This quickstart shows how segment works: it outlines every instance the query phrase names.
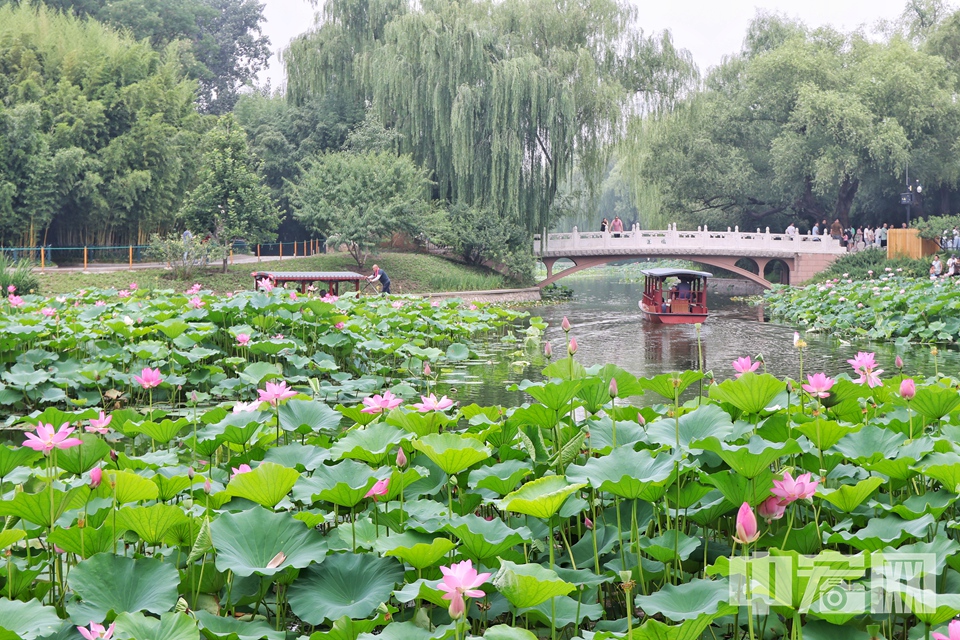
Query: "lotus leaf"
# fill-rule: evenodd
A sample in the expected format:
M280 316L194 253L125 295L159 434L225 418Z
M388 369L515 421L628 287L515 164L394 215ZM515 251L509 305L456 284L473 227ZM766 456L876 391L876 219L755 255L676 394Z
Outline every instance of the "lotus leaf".
M758 436L752 436L746 445L740 446L726 444L713 437L692 445L714 452L736 472L748 478L755 478L770 467L773 463L783 457L800 453L800 448L794 439L779 443L769 442Z
M554 623L558 629L571 624L579 624L586 620L598 620L603 617L603 607L597 603L584 603L570 596L561 596L535 606L518 610L518 613L527 617L531 620L548 627Z
M537 385L532 385L525 388L524 391L545 406L554 411L558 411L567 406L577 394L582 384L581 380L570 380L558 383L546 383L541 386Z
M916 393L909 406L929 420L939 420L960 406L960 394L953 388L930 385L917 388Z
M383 615L373 619L361 620L354 620L345 616L335 621L329 631L320 631L313 633L308 640L355 640L360 634L370 632L386 623Z
M733 432L733 424L728 414L716 405L704 405L691 412L681 416L679 420L679 429L680 447L689 448L692 442L699 441L712 437L725 442ZM647 441L656 445L676 447L677 443L677 422L673 419L659 419L647 426Z
M61 621L58 616L55 608L42 606L39 601L33 600L26 602L12 601L5 598L0 598L0 631L9 631L23 640L33 640L40 637L44 637L56 632L61 625ZM0 635L5 640L5 636Z
M537 564L516 564L507 560L502 560L500 569L492 579L494 585L500 593L506 597L515 608L522 609L535 606L547 601L554 597L566 595L575 589L575 586L561 579L556 572Z
M129 471L109 471L105 474L112 486L118 504L124 504L158 499L159 491L158 486L150 480Z
M279 412L281 428L286 431L298 431L305 430L309 433L315 432L324 433L336 433L339 428L340 422L342 417L340 413L321 402L313 400L306 400L292 399L280 406Z
M817 490L817 495L834 506L842 512L849 513L853 511L869 498L873 493L883 482L882 478L872 477L852 485L843 485L836 489L830 489L819 486Z
M644 552L660 562L666 563L673 562L677 560L684 561L695 551L701 547L701 539L673 530L668 530L661 535L651 539L641 535L638 541L638 545Z
M173 565L154 558L135 559L106 553L100 553L78 563L69 574L68 583L80 601L68 603L67 607L71 620L80 625L87 625L92 620L105 620L111 611L118 613L146 611L157 615L171 610L177 601L178 572Z
M437 536L433 536L412 531L378 538L373 546L384 556L396 557L404 561L416 569L423 569L435 564L448 553L456 547L455 543L448 538Z
M111 449L103 440L93 434L83 434L79 436L84 443L80 446L58 451L56 461L59 468L76 475L81 475L96 466L109 455Z
M422 452L441 469L449 475L459 473L488 458L492 452L481 441L469 436L463 436L451 433L428 435L412 442L413 447Z
M159 619L145 616L139 613L124 613L117 617L115 637L121 639L140 640L146 638L153 640L199 640L200 635L197 625L191 617L179 612L163 613Z
M843 542L855 548L866 551L878 551L889 545L898 545L907 539L927 536L927 527L935 522L933 516L928 514L915 520L904 520L894 515L870 519L867 525L854 533L840 530L828 537L827 542Z
M835 445L845 436L858 431L863 428L863 424L843 425L834 421L817 418L794 427L794 429L807 437L820 451L824 451Z
M265 507L273 508L289 493L301 475L295 470L270 462L264 462L249 472L236 474L227 485L226 492L231 496L248 499Z
M569 496L588 484L584 482L571 484L562 476L546 476L525 484L519 489L509 494L498 502L501 509L535 517L545 519L552 517L560 508Z
M395 453L396 446L404 439L405 433L397 428L385 423L374 423L362 429L352 429L344 436L340 438L330 451L331 455L336 459L350 458L360 460L374 466L384 465L391 453Z
M285 640L285 633L274 629L265 622L257 621L242 621L215 615L206 611L197 611L192 614L199 623L201 633L210 640L260 640L264 639L271 640Z
M533 469L527 461L513 459L489 466L481 467L472 470L469 477L469 485L476 489L488 489L502 496L514 490L519 482L528 475L533 474Z
M123 530L115 530L111 525L103 524L97 528L88 526L84 528L75 527L66 529L56 528L50 535L48 539L66 552L73 553L82 558L89 558L99 553L112 551L118 538Z
M681 373L667 373L656 376L652 378L640 378L639 383L641 387L654 392L671 402L673 402L676 396L682 395L689 385L703 378L703 374L697 371L685 371Z
M588 484L594 488L611 493L627 499L642 499L648 501L654 501L662 497L665 490L676 478L676 468L679 458L665 453L655 457L650 450L635 451L628 447L617 447L609 455L599 458L591 458L583 465L572 465L567 468L567 476L570 481Z
M82 501L83 497L89 494L89 490L82 486L65 492L47 487L35 494L30 494L23 492L16 493L12 500L0 500L0 516L17 516L30 523L49 529L66 510L80 506L77 503ZM51 508L53 512L54 521L51 523Z
M403 569L400 563L390 558L378 558L367 555L347 553L330 556L322 565L307 568L289 590L289 605L296 615L310 624L318 625L327 620L335 620L344 616L351 618L365 618L382 603L388 600L397 582L403 581Z
M366 493L375 483L377 479L369 467L353 460L345 460L333 465L322 465L316 469L312 478L301 478L295 486L293 496L295 500L310 503L316 500L321 500L349 508L354 506L364 499Z
M260 507L255 507L237 514L225 513L213 521L210 526L211 541L217 553L216 560L217 569L221 571L232 570L237 576L248 576L254 574L272 576L285 570L289 567L302 568L314 563L323 562L326 554L326 544L318 532L307 527L287 513L274 513ZM278 564L272 562L282 553L284 559Z
M525 527L514 529L508 526L501 520L497 519L487 520L473 514L469 514L455 518L453 523L445 525L445 529L456 536L460 540L462 547L461 552L478 563L481 560L498 556L512 547L532 540L533 536L529 529Z
M718 385L711 385L709 391L710 397L732 405L745 414L757 414L766 409L785 388L785 383L779 379L769 374L759 374L752 372L745 372L739 378L726 380Z
M156 504L146 507L125 507L116 514L116 521L118 528L135 532L143 542L149 545L157 545L161 543L172 527L190 521L179 506Z

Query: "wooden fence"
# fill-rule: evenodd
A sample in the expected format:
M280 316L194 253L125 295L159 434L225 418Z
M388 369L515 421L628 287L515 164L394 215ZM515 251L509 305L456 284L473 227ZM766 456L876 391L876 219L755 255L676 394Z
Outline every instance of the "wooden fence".
M888 231L887 254L888 258L901 257L916 259L932 255L941 249L936 241L920 238L918 229L891 229Z

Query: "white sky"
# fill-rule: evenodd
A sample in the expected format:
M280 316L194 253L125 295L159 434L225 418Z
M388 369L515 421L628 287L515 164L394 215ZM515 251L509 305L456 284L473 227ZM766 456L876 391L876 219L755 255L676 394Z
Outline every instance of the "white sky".
M748 25L758 9L785 14L797 18L812 27L830 24L843 31L850 31L864 24L868 29L881 19L891 20L900 15L907 0L757 0L632 0L638 7L638 24L645 32L671 30L676 47L690 50L702 72L720 62L723 56L739 50ZM270 62L270 69L260 74L261 83L269 78L273 87L279 86L283 79L283 70L277 54L292 38L308 29L313 23L319 7L314 8L305 0L265 0L265 34L270 37L274 52Z

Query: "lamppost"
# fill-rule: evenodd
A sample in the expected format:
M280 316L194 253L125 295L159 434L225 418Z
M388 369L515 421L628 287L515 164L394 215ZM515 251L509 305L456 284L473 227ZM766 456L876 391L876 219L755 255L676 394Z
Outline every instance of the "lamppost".
M917 178L911 184L908 179L907 191L900 194L900 203L905 206L906 220L908 227L910 223L910 212L912 205L921 203L922 185Z

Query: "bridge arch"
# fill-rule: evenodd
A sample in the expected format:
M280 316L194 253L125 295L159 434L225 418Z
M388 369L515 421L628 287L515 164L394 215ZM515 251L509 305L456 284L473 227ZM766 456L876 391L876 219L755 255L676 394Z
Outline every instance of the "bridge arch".
M542 288L578 271L615 262L646 259L649 255L608 255L604 256L562 257L575 265L559 272L553 273L553 265L562 258L545 257L541 259L548 271L548 277L537 285ZM759 273L753 273L736 265L738 258L719 256L698 256L686 254L687 255L657 255L657 259L675 259L688 260L711 266L717 267L741 276L768 289L772 287L771 283L763 278ZM755 261L761 274L769 261ZM784 259L783 264L789 279L790 266Z

